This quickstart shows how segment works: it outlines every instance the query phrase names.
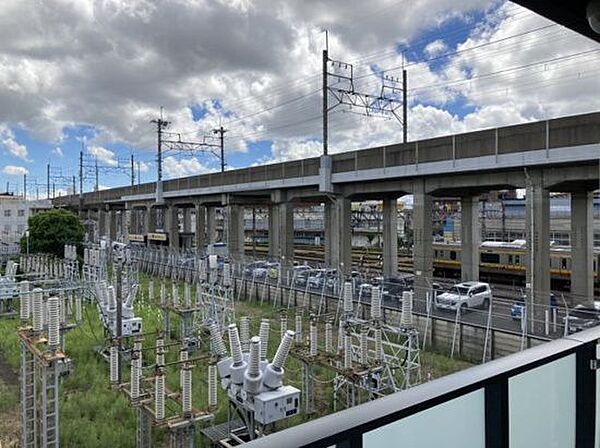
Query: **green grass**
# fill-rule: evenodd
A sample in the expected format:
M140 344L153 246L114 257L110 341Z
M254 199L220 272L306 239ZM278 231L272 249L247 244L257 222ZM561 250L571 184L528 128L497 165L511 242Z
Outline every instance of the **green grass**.
M60 395L61 429L61 445L67 447L135 447L135 413L123 394L109 387L108 365L96 352L96 348L104 343L103 329L94 306L90 305L85 309L83 325L69 332L66 341L66 353L73 361L73 372L62 382ZM251 316L251 335L257 335L261 318L269 318L271 322L271 336L269 340L269 358L273 356L279 343L279 311L268 304L241 302L236 304L236 318L246 315ZM333 411L332 372L316 367L313 372L318 380L315 384L315 402L317 413L309 416L302 413L283 422L280 427L294 425ZM470 364L460 360L452 360L439 353L423 352L421 356L423 379L439 377L470 366ZM0 349L14 370L18 372L19 354L18 336L15 330L18 323L15 319L0 320ZM162 318L152 302L157 302L157 297L146 299L148 278L142 277L142 290L145 299L137 304L136 313L143 318L145 333L162 328ZM193 372L193 400L195 409L207 408L207 364L198 362ZM18 389L0 385L0 421L11 413L18 416ZM286 365L286 382L301 389L301 363L290 356ZM225 422L227 417L227 399L224 391L218 387L220 405L215 414L215 423ZM179 381L178 367L168 368L167 387L178 391ZM153 430L155 447L165 443L164 431ZM154 363L154 351L144 351L144 364ZM172 347L167 355L167 361L178 359L178 347ZM144 346L154 347L155 337L149 334L144 342ZM128 381L129 366L123 368L124 381ZM170 323L173 329L178 330L178 322L176 318ZM288 327L293 328L293 317L291 312ZM155 281L155 296L159 295L159 287ZM146 369L143 375L150 376L154 373ZM308 334L308 325L305 320L305 330ZM319 341L324 340L322 333Z

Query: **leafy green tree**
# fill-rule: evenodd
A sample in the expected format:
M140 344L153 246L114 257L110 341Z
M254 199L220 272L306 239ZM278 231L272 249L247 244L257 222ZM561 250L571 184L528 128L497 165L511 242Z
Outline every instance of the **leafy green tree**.
M29 232L29 253L44 253L53 254L59 257L64 256L64 244L76 244L79 248L84 236L84 229L77 215L69 211L62 209L53 209L51 210L39 213L29 218L28 222ZM27 248L27 239L24 235L20 241L22 253L26 252Z

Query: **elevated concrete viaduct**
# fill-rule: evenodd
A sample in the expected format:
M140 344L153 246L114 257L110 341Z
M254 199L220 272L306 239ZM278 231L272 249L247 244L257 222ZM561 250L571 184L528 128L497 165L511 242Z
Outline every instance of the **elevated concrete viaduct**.
M406 193L414 196L413 213L415 292L421 299L432 283L433 269L432 226L433 200L437 197L457 197L461 200L462 280L477 280L479 273L479 234L478 195L494 190L519 188L526 190L527 256L527 284L536 304L547 305L550 288L549 196L552 191L572 193L573 263L573 293L584 303L593 300L592 240L592 191L599 189L600 153L600 113L581 115L349 152L334 155L164 181L162 198L156 203L156 183L112 189L55 199L55 205L98 211L99 234L117 238L116 213L133 212L128 229L121 229L121 233L160 234L173 247L178 247L181 231L194 233L199 248L215 238L214 214L217 206L224 209L226 238L232 258L243 259L243 208L259 204L268 206L270 213L269 234L271 255L291 262L293 258L293 204L314 202L325 203L325 250L327 263L345 272L351 271L351 202L369 199L384 200L383 248L383 268L385 275L393 275L397 268L396 199ZM195 210L195 227L191 230L190 221L180 210Z

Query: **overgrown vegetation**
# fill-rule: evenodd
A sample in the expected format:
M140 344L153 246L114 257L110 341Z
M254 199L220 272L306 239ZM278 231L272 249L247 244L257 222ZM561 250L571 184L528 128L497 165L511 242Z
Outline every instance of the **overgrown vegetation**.
M29 250L29 253L43 253L52 254L61 258L64 254L64 248L65 244L76 244L79 248L84 236L84 230L77 215L69 211L62 209L54 209L39 213L29 218L28 222L29 238L23 236L20 242L22 254Z
M62 382L60 399L61 421L61 445L67 447L135 447L135 412L121 392L109 388L108 365L96 351L105 343L103 331L95 306L89 303L85 308L83 325L67 333L66 352L73 361L73 372ZM269 353L272 358L279 341L279 312L269 304L238 302L236 306L236 316L250 315L252 335L258 334L261 317L271 318L271 335L269 343ZM308 416L303 413L283 422L284 426L297 424L333 411L332 373L316 367L313 372L319 380L315 385L316 414ZM450 359L441 353L422 352L423 379L439 377L471 366L467 362ZM19 354L19 344L16 329L18 322L15 318L0 320L0 350L15 373L18 372ZM162 327L162 319L154 304L158 297L147 298L147 278L143 277L141 288L143 299L138 301L136 313L144 318L144 332L151 332ZM0 423L10 418L14 425L19 425L18 410L18 384L8 387L0 384ZM206 408L207 398L207 366L200 361L194 370L193 377L194 407L201 409ZM290 356L286 365L286 382L301 389L301 364ZM219 386L219 407L215 414L215 421L219 423L227 420L227 398ZM176 366L168 370L167 387L178 391L179 376ZM166 442L165 432L153 430L155 446L163 446ZM178 348L172 347L167 356L167 360L175 360L178 356ZM144 353L145 363L152 363L154 358L153 349ZM153 347L155 338L150 334L145 341L145 346ZM123 381L128 381L129 369L127 365L123 369ZM174 333L178 330L179 324L176 319L170 323ZM144 376L153 376L153 369L145 369ZM0 433L4 430L0 424ZM5 447L7 442L1 439ZM156 295L159 288L155 286Z

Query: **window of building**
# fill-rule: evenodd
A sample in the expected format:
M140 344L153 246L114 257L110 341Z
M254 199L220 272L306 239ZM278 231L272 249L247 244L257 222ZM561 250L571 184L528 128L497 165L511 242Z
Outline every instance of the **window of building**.
M515 263L516 265L520 265L521 264L520 261L520 257L519 255L515 255Z
M4 211L4 217L10 217L11 215L11 210L9 209L5 210Z
M24 217L25 215L25 211L24 209L20 209L19 211L18 209L17 216L20 217Z
M11 225L10 224L6 224L5 226L4 224L4 232L6 233L10 233L11 229Z
M508 264L511 265L513 264L513 256L514 255L510 254L508 256Z
M452 260L456 260L456 251L450 251L450 259Z
M25 225L21 224L19 225L18 226L18 232L19 234L23 234L25 231Z
M561 258L561 269L566 270L567 268L567 259L565 258Z

